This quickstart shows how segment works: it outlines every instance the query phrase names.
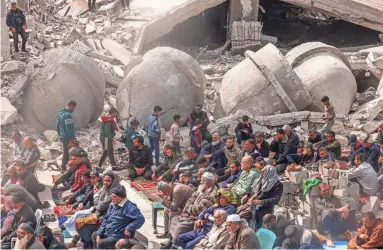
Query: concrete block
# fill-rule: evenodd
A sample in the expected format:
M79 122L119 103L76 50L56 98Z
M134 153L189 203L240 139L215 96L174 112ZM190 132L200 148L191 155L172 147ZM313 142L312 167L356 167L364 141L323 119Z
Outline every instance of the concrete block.
M0 108L1 106L0 113L0 124L1 126L9 124L15 122L17 118L17 109L12 105L8 99L4 97L0 97L0 104L1 102Z
M347 191L344 189L335 189L333 192L334 196L338 197L340 199L346 197L348 197L349 196Z
M296 172L292 172L286 171L285 174L289 179L292 183L296 184L300 184L304 182L304 180L308 179L309 174L307 170L305 169L300 170L302 171Z
M58 141L59 139L59 137L57 131L53 130L47 130L43 132L44 137L48 140L47 141L51 142Z
M25 63L21 61L8 61L1 63L1 67L0 65L1 70L1 74L8 74L19 73L24 71L26 67L26 63Z
M291 181L287 180L289 181L283 180L285 181L281 181L281 182L283 185L283 194L287 194L292 193L291 184L292 184Z
M102 46L109 51L114 58L120 61L125 65L126 65L130 62L131 56L131 52L130 52L122 46L122 45L115 41L110 39L103 39L102 42Z
M345 176L341 176L338 180L339 182L339 186L338 186L340 189L345 188L349 187L348 186L348 178Z

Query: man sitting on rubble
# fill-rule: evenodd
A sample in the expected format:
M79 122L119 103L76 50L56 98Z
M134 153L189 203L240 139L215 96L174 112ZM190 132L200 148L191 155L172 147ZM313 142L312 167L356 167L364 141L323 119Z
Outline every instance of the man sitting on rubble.
M21 155L21 157L17 160L23 162L27 169L32 173L34 172L39 160L41 155L39 150L37 146L34 142L32 138L28 136L24 138L23 142L24 146L24 150Z
M224 153L224 148L225 144L221 139L218 133L213 133L212 138L212 142L205 147L205 154L202 156L209 161L209 168L211 168L216 174L220 176L224 174L224 172L227 162L227 160Z
M176 148L170 145L166 145L167 150L165 152L167 155L165 161L158 166L153 169L152 179L160 181L162 179L162 175L164 174L171 169L173 169L176 165L182 161L182 157L177 153Z
M381 152L377 144L375 144L373 140L370 135L369 137L364 140L363 143L363 147L359 149L354 154L363 153L365 157L365 161L371 165L377 174L379 171L379 163L378 163Z
M305 166L312 164L314 164L318 162L320 157L319 156L318 152L315 151L313 147L313 144L308 142L308 143L305 144L303 148L303 154L302 165Z
M286 227L290 225L294 225L294 222L288 220L283 217L283 216L271 214L266 214L263 219L263 224L266 229L270 230L276 235L276 239L274 243L274 248L279 247L281 247L283 242L286 238L285 232L284 232Z
M378 134L375 140L375 142L379 147L380 149L383 145L383 123L381 123L378 127L377 131L376 131Z
M360 192L361 196L372 196L376 195L378 186L378 180L377 175L375 171L372 167L366 160L365 155L362 153L357 153L354 161L355 167L351 169L348 173L348 177L350 180L358 183L360 187Z
M156 236L159 238L169 238L169 227L172 219L176 216L181 214L193 193L193 189L187 185L182 184L178 183L170 183L168 184L163 181L160 181L157 186L158 190L158 196L163 199L162 203L166 208L164 212L164 234Z
M179 181L179 177L184 173L186 172L190 172L195 175L197 174L197 170L198 170L196 162L197 162L198 156L197 152L196 151L193 147L188 147L185 152L186 159L180 162L168 171L165 173L170 173L173 177L172 181L174 182ZM174 148L177 150L175 146Z
M36 200L39 206L41 202L38 195L39 190L39 186L38 182L36 178L32 173L27 170L27 168L23 162L17 162L16 165L16 169L17 177L16 184L17 184L25 188Z
M246 156L242 158L241 165L242 172L237 182L231 186L230 184L231 189L238 197L242 197L244 194L251 193L253 183L257 180L261 173L253 164L255 162L251 156Z
M3 173L6 172L10 171L15 170L14 165L19 159L23 158L24 148L24 140L19 131L15 131L12 135L13 145L14 148L13 157L12 161L6 163L4 167L5 168L2 168ZM3 175L3 177L1 181L1 187L4 187L5 185L9 180L9 175L5 174L7 175ZM9 168L12 167L14 168Z
M323 147L324 147L328 150L326 151L333 153L335 156L337 158L341 156L341 146L338 140L336 139L335 138L336 135L334 131L329 131L326 136L326 139L314 144L314 148Z
M15 212L14 217L12 221L7 228L3 228L1 231L1 249L11 249L11 239L16 237L18 227L23 223L30 222L33 228L37 227L36 226L36 218L30 206L25 203L22 196L18 192L12 193L12 206Z
M238 123L235 129L236 136L238 145L242 145L242 141L246 141L246 140L250 139L253 132L252 125L249 121L249 117L246 115L245 114L242 118L242 121Z
M362 218L363 224L358 233L351 241L350 239L347 249L381 249L383 246L383 223L382 219L377 219L372 211L368 211L370 212L365 213Z
M320 132L319 132L314 129L310 129L308 133L309 135L308 142L314 144L319 142L322 141L322 137Z
M321 196L314 201L318 219L318 232L323 235L326 239L326 243L328 247L334 247L334 241L337 240L347 239L353 237L357 230L355 214L357 207L356 201L349 197L345 193L345 197L338 198L333 194L331 186L327 183L321 183L319 187Z
M134 238L136 231L141 228L145 221L143 216L137 205L133 203L126 198L126 189L121 185L116 187L111 190L111 199L112 203L109 207L100 227L97 232L92 233L92 237L93 245L98 249L106 249L115 248L115 246L121 244L120 239L123 243L127 239Z
M133 180L139 176L143 176L147 180L151 180L152 175L153 173L151 169L153 162L153 158L152 153L149 147L144 144L144 139L141 135L133 138L133 146L129 153L129 162L127 167L128 169L128 177Z
M22 223L18 228L17 233L17 238L16 240L14 249L45 249L44 245L35 237L35 232L30 223L26 223Z
M285 131L282 129L278 129L276 132L276 137L278 140L279 145L278 156L279 156L272 164L276 169L278 174L280 175L284 173L287 167L288 160L287 159L287 155L293 153L293 146L292 144L293 140L289 139L287 135L285 135Z
M202 175L201 184L196 192L193 193L191 197L188 201L184 209L182 214L177 216L172 219L170 229L170 241L165 245L160 248L162 249L169 249L175 242L179 235L183 233L192 231L194 228L194 223L201 212L205 209L213 205L215 197L217 190L215 186L215 179L213 174L207 172Z
M320 163L323 164L323 167L330 169L335 167L335 158L333 154L333 153L328 152L327 148L323 147L322 147L320 148L319 149Z
M230 169L230 177L224 180L222 178L226 176L218 177L217 175L218 181L217 181L218 183L222 182L221 185L222 188L228 188L234 185L238 180L240 176L242 171L241 168L241 164L239 161L235 161L230 165L229 169Z
M91 171L89 170L85 170L82 174L82 176L83 186L79 189L72 195L68 197L65 201L66 205L75 204L71 206L74 208L77 208L80 203L81 205L83 201L85 197L86 196L90 194L88 193L93 193L93 189L94 189L92 182L90 180L90 175Z
M291 127L289 125L285 125L281 128L283 129L285 134L291 142L292 147L292 151L293 153L297 152L297 150L300 144L300 140L298 135L292 131Z
M256 148L262 157L266 158L269 157L270 147L269 143L265 140L265 136L263 132L258 132L255 136L256 144Z
M299 146L297 150L297 153L289 154L288 153L287 158L286 156L289 165L291 164L302 165L303 156L304 148L301 146Z
M244 156L246 156L250 155L254 160L259 156L260 156L260 152L258 150L256 146L256 140L252 139L251 139L244 141L243 150Z
M248 225L246 221L242 220L238 214L232 214L227 217L226 226L230 235L230 237L227 241L225 249L261 249L260 243L256 234Z
M243 155L243 151L235 145L235 141L233 136L231 136L226 139L226 145L223 150L227 161L227 166L230 166L233 162L242 160Z

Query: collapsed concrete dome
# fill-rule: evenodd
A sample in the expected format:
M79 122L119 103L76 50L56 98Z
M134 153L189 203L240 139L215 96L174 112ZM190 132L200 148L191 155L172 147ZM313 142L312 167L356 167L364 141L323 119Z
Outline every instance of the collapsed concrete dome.
M220 92L220 103L226 115L233 114L240 109L248 110L253 116L271 115L277 112L285 113L302 110L312 102L311 98L300 80L279 50L273 44L268 44L256 52L248 51L245 52L246 59L241 62L230 70L224 75Z
M289 63L302 82L305 87L309 92L314 102L305 109L309 111L323 111L323 105L320 100L322 96L327 95L335 109L336 115L348 115L357 91L357 86L356 81L352 73L350 64L345 55L337 48L318 42L310 42L298 46L294 48L286 54L286 58Z
M43 67L34 71L30 77L28 85L23 96L23 106L21 110L23 117L37 132L42 134L46 130L56 130L56 117L59 110L64 107L71 100L77 101L77 107L73 114L76 130L85 127L91 122L96 121L102 112L103 108L105 85L105 81L102 73L95 62L86 56L70 49L53 49L44 53L43 58Z
M168 47L158 47L147 52L143 57L143 61L138 65L133 68L121 83L117 91L117 108L122 119L129 121L135 118L139 120L142 125L146 125L148 116L152 113L153 107L156 105L162 106L163 110L160 119L161 127L168 130L173 122L173 114L185 115L191 112L194 106L197 102L203 102L205 84L206 80L203 71L197 62L189 55L176 49Z

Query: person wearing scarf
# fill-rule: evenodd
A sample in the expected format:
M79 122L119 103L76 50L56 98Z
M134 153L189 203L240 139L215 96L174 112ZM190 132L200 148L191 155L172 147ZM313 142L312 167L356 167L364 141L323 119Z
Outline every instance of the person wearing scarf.
M253 188L252 194L249 196L245 195L242 199L242 204L246 203L251 204L252 218L251 225L254 221L253 229L259 228L262 226L263 220L264 215L272 213L274 206L278 204L281 198L283 191L283 184L279 180L276 168L270 165L268 165L263 168L260 178L257 181Z
M113 139L116 134L115 131L119 130L116 122L115 119L118 114L116 108L112 107L109 111L109 116L101 116L102 126L101 124L100 140L102 145L103 153L100 159L99 163L99 167L102 168L102 166L107 156L109 157L109 161L113 169L116 166L113 149Z

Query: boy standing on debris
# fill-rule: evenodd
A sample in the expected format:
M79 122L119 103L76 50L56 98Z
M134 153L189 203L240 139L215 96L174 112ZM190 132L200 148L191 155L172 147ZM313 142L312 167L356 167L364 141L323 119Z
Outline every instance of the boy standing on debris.
M325 111L323 115L322 114L322 119L325 120L325 124L323 128L322 129L322 134L326 133L331 130L331 129L335 122L335 116L336 116L334 108L330 103L329 101L329 97L328 96L324 96L320 99L323 104L325 108Z
M57 116L57 122L56 124L57 128L57 132L63 145L63 156L62 160L61 171L64 172L66 171L66 166L68 162L69 158L69 142L76 139L75 134L74 123L72 118L72 114L75 109L77 105L77 103L76 102L72 100L67 104L66 108L60 110Z
M112 166L112 170L116 165L114 157L113 144L113 139L116 134L115 131L119 130L118 129L115 119L118 113L116 109L117 108L112 107L109 111L109 116L101 116L102 126L101 124L100 140L102 145L103 153L101 158L99 162L99 167L102 168L103 163L108 155L110 163Z
M22 38L22 52L27 52L26 48L25 48L27 40L27 36L25 31L26 27L26 20L25 16L21 10L17 8L17 6L16 2L12 2L11 5L11 9L9 13L7 15L6 21L6 25L11 29L13 36L14 41L15 53L19 52L18 43L19 43L18 36L20 34Z
M155 159L156 167L160 165L159 159L160 153L159 148L160 134L161 136L160 126L158 118L161 114L162 108L159 106L155 106L153 110L153 114L150 115L148 119L148 135L150 143L150 146L152 153L154 149L155 155Z

